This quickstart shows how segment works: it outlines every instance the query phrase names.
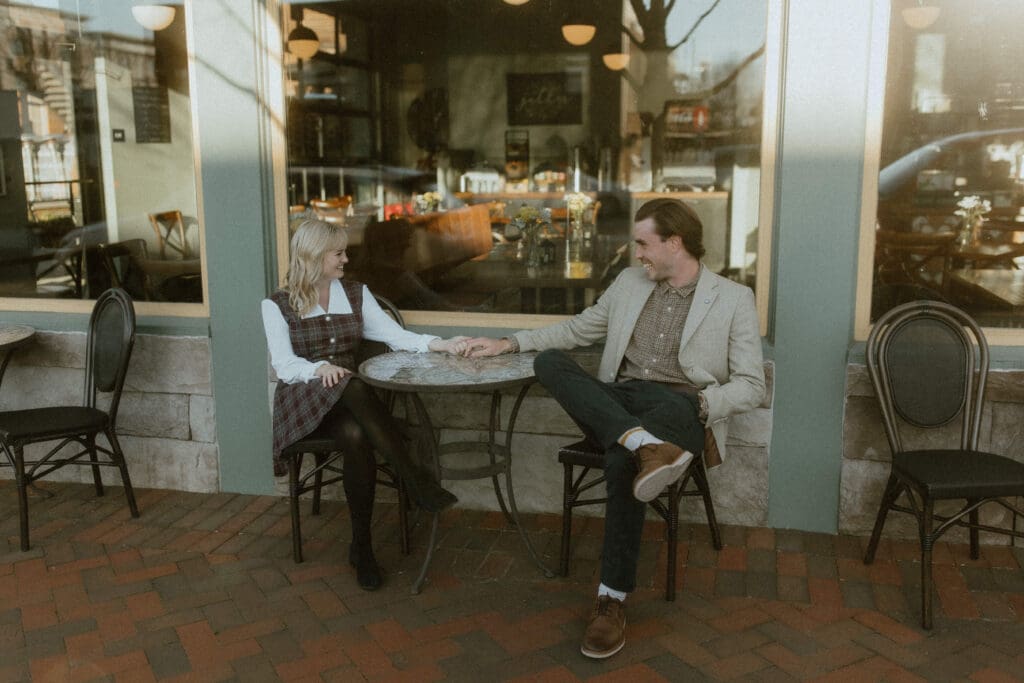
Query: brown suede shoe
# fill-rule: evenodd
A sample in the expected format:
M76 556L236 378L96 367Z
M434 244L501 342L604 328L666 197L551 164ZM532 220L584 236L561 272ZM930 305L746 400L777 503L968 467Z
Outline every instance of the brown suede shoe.
M625 615L623 602L606 595L598 597L585 633L581 649L582 654L591 658L608 658L621 650L625 643L624 631L625 627Z
M633 491L636 499L644 502L648 502L658 497L664 489L679 480L686 471L693 459L693 454L673 444L667 442L659 444L645 444L636 451L639 462L639 472L633 483Z

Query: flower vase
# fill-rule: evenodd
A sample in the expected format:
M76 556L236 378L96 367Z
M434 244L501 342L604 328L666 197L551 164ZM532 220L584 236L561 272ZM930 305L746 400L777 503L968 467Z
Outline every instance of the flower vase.
M566 239L566 260L565 277L574 278L588 277L590 273L584 272L589 269L590 264L584 262L584 244L582 220L579 216L572 216L569 222Z
M981 244L982 240L982 236L983 218L977 217L970 226L970 246L977 246Z
M531 231L524 233L523 240L525 252L525 260L528 268L535 268L541 265L542 259L540 237L536 232Z

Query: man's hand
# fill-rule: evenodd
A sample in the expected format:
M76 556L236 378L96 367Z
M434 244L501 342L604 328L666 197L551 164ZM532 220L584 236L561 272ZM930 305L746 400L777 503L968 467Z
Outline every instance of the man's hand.
M324 387L332 387L339 383L346 375L351 374L351 371L341 367L326 363L316 368L315 375L321 378Z
M457 336L447 339L435 339L430 341L428 345L428 350L443 352L453 355L465 355L468 348L468 341L471 339L467 336Z
M483 337L471 338L466 342L467 349L464 355L471 358L476 358L500 355L508 352L512 349L512 344L510 340L506 338L499 339Z

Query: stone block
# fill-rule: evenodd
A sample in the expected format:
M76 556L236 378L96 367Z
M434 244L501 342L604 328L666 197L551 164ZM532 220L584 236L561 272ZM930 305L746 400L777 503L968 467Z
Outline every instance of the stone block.
M84 381L84 373L81 369L50 366L17 366L12 363L8 368L3 379L2 391L0 391L0 410L17 410L49 406L72 405L82 405Z
M709 471L709 480L718 523L752 526L765 526L767 522L768 498L768 451L764 447L730 446L726 460L723 464ZM696 497L681 502L679 518L698 523L706 521L703 505Z
M211 395L211 371L209 339L205 337L195 337L152 335L137 335L126 380L125 388L131 391Z
M193 394L188 397L189 428L192 441L210 443L216 443L215 404L212 396Z
M882 417L876 398L848 394L846 401L843 425L843 445L844 457L848 459L884 461L888 463L891 457L887 439L884 430Z
M874 391L867 368L864 364L851 363L847 365L846 392L846 396L875 396Z
M986 400L997 402L1024 403L1024 370L1016 369L993 369L989 372L986 390Z
M126 436L119 439L126 456L133 484L142 487L211 493L219 490L218 450L216 444L167 439Z
M189 396L182 394L165 394L130 392L125 391L122 395L117 420L117 434L136 436L188 440L190 435L189 416ZM106 410L109 406L109 401L104 401L99 405Z
M730 453L734 446L767 446L771 444L772 428L772 410L764 408L757 408L751 411L733 416L729 421L729 429L727 445Z
M988 411L991 417L991 428L988 434L988 443L984 447L991 451L1014 459L1018 461L1024 461L1024 403L1012 403L996 402L989 404Z
M12 365L19 365L44 367L85 368L86 333L82 332L61 332L39 331L36 336L34 343L18 351L12 359Z

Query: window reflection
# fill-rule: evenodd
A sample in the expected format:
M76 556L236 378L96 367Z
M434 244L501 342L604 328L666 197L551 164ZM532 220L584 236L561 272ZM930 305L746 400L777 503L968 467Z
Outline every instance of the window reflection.
M753 286L759 262L757 253L766 1L721 0L709 8L674 2L668 13L646 10L646 4L609 0L587 3L597 35L579 48L563 40L561 28L569 1L520 4L399 0L367 1L288 3L281 14L284 39L312 28L320 47L314 54L285 51L290 226L313 214L346 226L349 232L350 274L407 309L569 314L589 305L630 261L628 245L633 213L647 199L669 195L692 202L704 221L708 268ZM567 196L585 197L586 211L570 211ZM538 218L527 226L517 219L525 213Z
M33 0L0 3L0 173L0 297L96 298L105 288L119 284L138 301L202 302L200 252L183 5L174 5L171 23L154 31L143 27L134 17L130 0Z
M918 3L894 0L891 17L877 223L872 309L872 320L899 302L922 298L948 301L966 309L986 326L1021 327L1024 322L1024 280L1019 269L1024 263L1024 83L1019 70L1024 48L1016 34L1024 18L1024 4L997 0L930 0L927 5L939 8L929 24L919 28L905 11Z

